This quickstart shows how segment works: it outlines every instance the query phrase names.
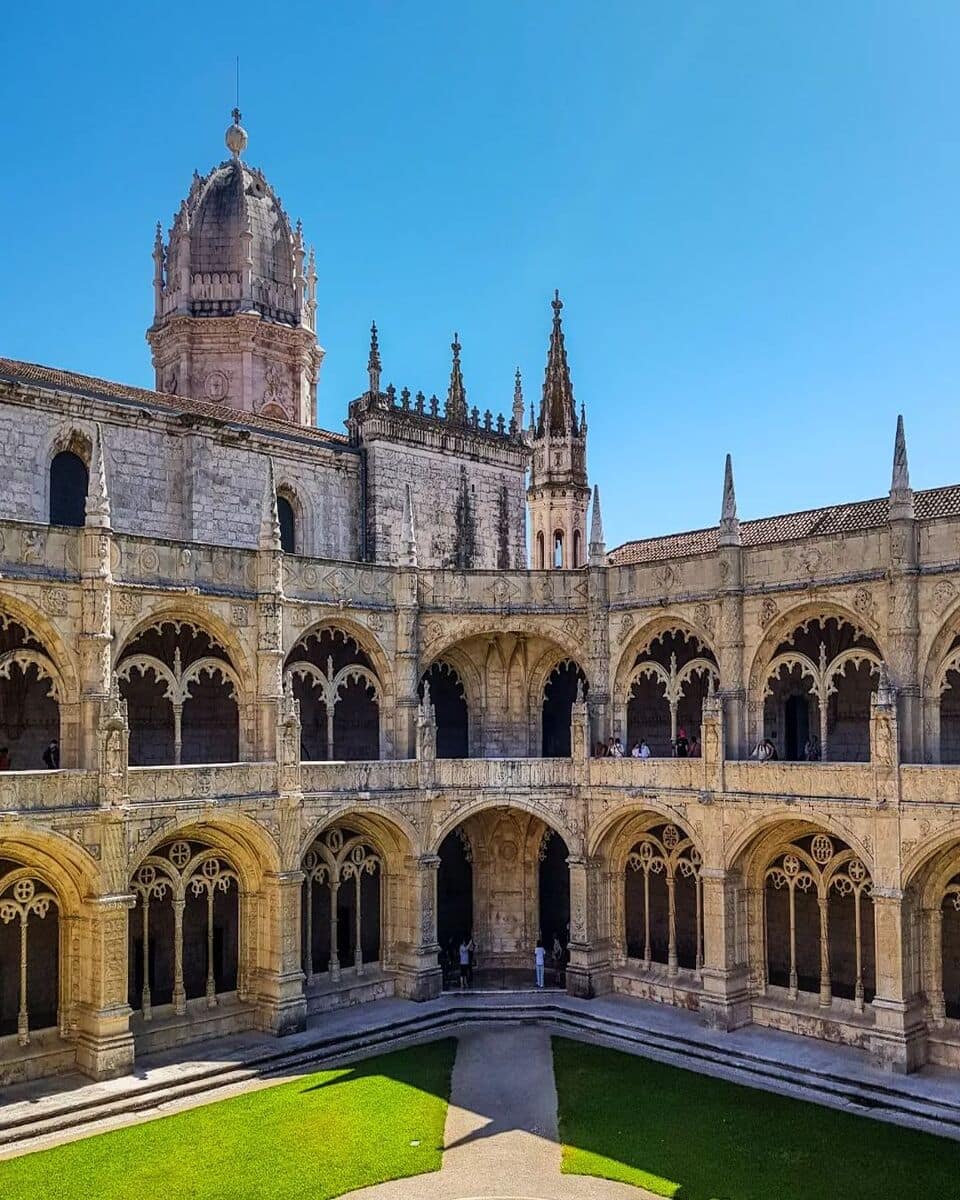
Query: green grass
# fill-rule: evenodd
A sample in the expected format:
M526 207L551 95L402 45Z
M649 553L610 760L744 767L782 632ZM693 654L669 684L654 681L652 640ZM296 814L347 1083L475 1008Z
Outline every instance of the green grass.
M564 1172L619 1180L677 1200L955 1200L960 1196L960 1143L722 1081L612 1050L563 1039L553 1039Z
M345 1068L323 1071L293 1081L0 1163L0 1197L9 1200L125 1200L140 1196L186 1200L243 1200L254 1197L327 1199L369 1184L439 1170L455 1043L452 1039L376 1057Z

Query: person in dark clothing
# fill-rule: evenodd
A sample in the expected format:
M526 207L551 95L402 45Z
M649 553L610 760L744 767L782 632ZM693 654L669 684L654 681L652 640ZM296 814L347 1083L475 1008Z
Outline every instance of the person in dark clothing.
M681 727L678 732L676 740L674 744L675 756L679 758L683 758L688 757L689 745L685 729Z
M45 749L42 757L44 763L48 769L53 770L59 769L59 763L60 759L59 750L59 745L56 740L52 740Z
M0 771L9 771L11 768L11 760L8 747L4 746L0 748Z

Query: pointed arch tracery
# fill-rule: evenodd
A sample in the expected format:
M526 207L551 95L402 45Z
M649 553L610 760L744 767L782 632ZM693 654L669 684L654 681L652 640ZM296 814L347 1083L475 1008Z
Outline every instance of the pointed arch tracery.
M769 659L757 674L759 693L752 704L754 745L764 736L773 742L780 756L791 760L810 759L841 761L868 761L870 699L884 662L875 641L857 624L840 615L814 613L803 618L773 646Z
M385 860L367 835L338 825L328 829L313 841L303 858L303 967L308 988L312 985L317 974L327 974L331 983L340 982L344 962L350 963L357 978L364 977L367 963L381 961L381 878Z
M700 981L703 964L703 897L701 876L702 856L692 840L673 821L645 829L637 835L625 858L623 870L624 910L623 933L626 957L647 968L653 963L666 964L668 976L676 976L681 968L692 970L694 980Z
M380 757L381 714L385 699L384 686L368 654L355 636L345 630L328 626L304 636L291 650L283 672L285 684L289 681L301 707L303 755L306 761L376 759Z
M764 951L760 985L761 991L769 984L786 988L790 999L796 1000L800 992L817 992L821 1007L830 1007L835 995L853 999L856 1012L862 1012L875 992L875 959L872 900L872 880L868 867L850 847L822 831L784 841L768 852L763 878L764 915L763 919Z
M643 738L655 756L666 756L691 750L697 752L704 700L711 688L719 685L719 672L713 652L692 629L684 625L673 624L650 631L644 639L636 643L631 667L622 666L615 688L615 706L623 714L620 720L628 750Z
M175 1015L185 1015L189 998L205 997L207 1008L216 1008L219 995L237 989L238 999L245 1000L245 987L239 967L241 938L239 897L240 877L231 860L220 850L190 838L178 837L153 850L137 867L131 879L131 890L138 899L129 921L130 1006L141 1011L143 1021L151 1021L156 1004L171 1004Z
M572 706L578 697L586 698L590 687L587 676L577 661L565 656L555 663L544 684L541 708L542 750L543 757L569 757L571 752L571 732Z
M128 705L131 765L160 765L164 763L236 762L240 757L239 722L242 684L225 648L209 631L188 620L164 619L141 630L122 650L115 665L121 693Z
M430 699L435 711L437 741L437 757L442 758L464 758L469 756L469 709L464 682L455 665L442 659L434 662L422 675L418 688L418 697L423 701L425 688L429 688Z
M33 867L0 858L0 967L0 1036L16 1033L18 1043L22 1048L30 1044L32 1031L57 1025L65 1033L66 1016L60 981L60 923L61 903L57 892Z

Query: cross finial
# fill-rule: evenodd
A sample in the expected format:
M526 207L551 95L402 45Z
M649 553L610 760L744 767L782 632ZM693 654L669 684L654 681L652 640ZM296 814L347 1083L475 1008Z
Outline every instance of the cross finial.
M241 122L242 116L239 109L236 105L232 110L231 114L234 124L239 125Z
M455 331L451 345L451 348L453 352L454 361L459 361L459 357L461 348L461 344L459 342L458 333Z
M555 316L555 319L559 320L561 311L563 307L563 303L560 298L559 289L555 289L555 295L552 304Z

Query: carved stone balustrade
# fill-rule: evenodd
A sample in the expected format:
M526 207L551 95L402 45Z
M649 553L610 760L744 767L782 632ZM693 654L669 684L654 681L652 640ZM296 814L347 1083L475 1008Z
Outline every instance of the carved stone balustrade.
M98 775L96 771L61 770L57 771L11 771L0 774L0 812L95 808L98 803Z
M130 768L128 773L130 803L135 804L147 804L157 802L203 800L207 799L228 800L241 797L270 796L276 793L277 769L274 763L240 763L232 764L192 765Z
M347 792L355 795L375 791L416 789L418 785L418 766L416 760L396 760L372 761L318 762L304 762L301 767L303 792L309 795L328 792Z

